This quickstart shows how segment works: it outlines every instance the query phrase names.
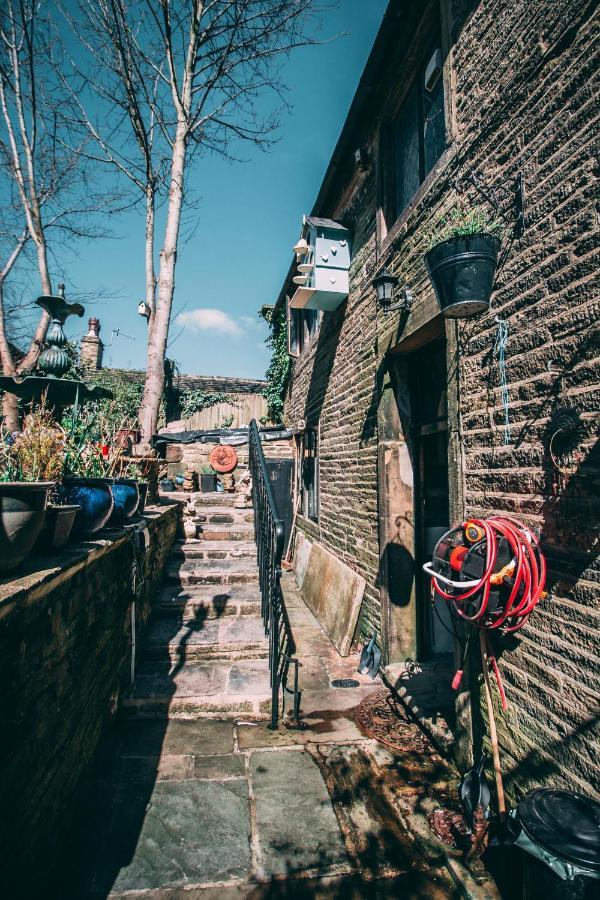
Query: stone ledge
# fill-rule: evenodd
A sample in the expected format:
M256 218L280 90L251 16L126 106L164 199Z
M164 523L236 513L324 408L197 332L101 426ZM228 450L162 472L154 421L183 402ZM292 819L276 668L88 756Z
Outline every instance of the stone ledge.
M10 574L0 580L0 620L14 609L15 604L25 601L29 603L41 598L81 570L107 553L122 545L133 531L146 527L153 529L166 517L170 517L177 508L176 504L168 504L163 501L158 505L147 507L143 516L130 525L104 531L98 539L68 545L64 548L50 555L31 555L14 574Z

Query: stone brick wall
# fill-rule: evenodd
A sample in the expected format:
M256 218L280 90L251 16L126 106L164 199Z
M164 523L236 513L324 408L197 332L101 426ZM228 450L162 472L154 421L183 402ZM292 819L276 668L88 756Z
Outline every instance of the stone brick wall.
M131 658L131 569L133 552L129 537L116 531L113 538L71 547L58 557L31 559L25 574L0 584L0 846L0 896L14 898L44 896L43 887L58 855L68 829L75 793L94 754L106 719L116 710L120 691L128 684ZM151 544L141 559L144 586L136 602L136 626L140 631L149 614L151 594L157 585L177 527L177 505L149 508L147 518Z
M329 548L368 579L360 625L363 636L381 624L377 521L377 410L388 348L426 331L438 312L423 262L432 225L456 200L454 179L475 168L492 182L522 171L525 179L527 227L523 237L512 244L497 279L490 313L470 321L444 324L448 348L451 508L453 521L469 515L513 514L540 531L550 564L549 585L552 593L516 641L504 644L500 663L511 709L498 720L508 786L518 790L543 781L600 791L600 772L597 759L600 668L598 661L599 590L598 552L598 403L600 332L598 328L598 226L595 206L598 109L597 25L592 4L565 0L506 3L449 1L441 4L449 38L444 74L450 93L447 117L450 128L449 147L398 222L377 229L377 162L366 176L351 168L352 150L367 145L376 161L379 127L389 113L386 97L397 93L400 68L372 69L353 106L313 213L339 219L354 230L350 297L338 311L326 314L318 341L295 362L286 405L286 423L304 418L311 427L321 424L321 513L318 525L301 519L298 527ZM567 403L575 406L585 424L579 471L558 480L548 450L548 424L553 413ZM412 290L416 300L407 322L399 328L397 314L386 319L377 309L371 280L384 261ZM497 315L508 323L507 363L511 441L504 446L498 363L494 350Z

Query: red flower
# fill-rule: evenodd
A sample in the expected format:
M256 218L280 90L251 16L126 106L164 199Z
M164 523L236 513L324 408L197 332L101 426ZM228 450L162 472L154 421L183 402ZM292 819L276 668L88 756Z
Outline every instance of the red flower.
M103 457L106 458L109 456L109 446L106 444L101 444L101 452Z

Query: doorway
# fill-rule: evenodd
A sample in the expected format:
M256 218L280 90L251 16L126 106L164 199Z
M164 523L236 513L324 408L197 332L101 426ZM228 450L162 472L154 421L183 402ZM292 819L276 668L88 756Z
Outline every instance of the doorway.
M423 571L422 565L430 559L436 543L449 526L448 430L446 343L442 338L410 355L409 364L410 428L413 447L414 473L415 568L415 579L418 649L420 658L452 652L454 644L451 620L447 604L437 597L432 605L430 579Z

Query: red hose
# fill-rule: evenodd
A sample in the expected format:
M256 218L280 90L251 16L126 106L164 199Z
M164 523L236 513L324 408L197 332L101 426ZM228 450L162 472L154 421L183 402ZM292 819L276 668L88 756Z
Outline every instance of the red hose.
M483 529L486 549L486 558L484 571L477 584L461 593L448 593L433 574L432 584L435 591L451 603L456 614L463 619L484 629L502 628L505 633L516 631L522 627L542 596L546 575L546 561L540 550L538 538L521 523L509 516L493 516L485 520L472 519L468 520ZM511 577L515 580L508 598L500 613L495 612L486 618L492 578L497 569L498 537L507 540L513 556L514 567ZM480 593L477 611L471 615L465 612L463 604Z

